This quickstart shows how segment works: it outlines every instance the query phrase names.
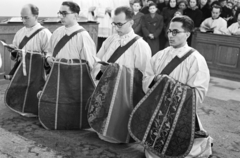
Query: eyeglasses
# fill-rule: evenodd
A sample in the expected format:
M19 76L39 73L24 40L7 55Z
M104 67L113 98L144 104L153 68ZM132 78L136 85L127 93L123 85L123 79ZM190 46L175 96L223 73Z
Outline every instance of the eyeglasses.
M28 20L30 18L28 17L21 17L22 20Z
M175 36L180 33L184 33L185 31L172 30L168 29L170 30L167 30L167 34L172 33L172 36Z
M68 13L65 11L60 11L56 14L61 15L64 17L65 17L69 14L76 14L74 13Z
M128 22L130 21L126 21L125 23L116 23L114 22L110 23L114 26L118 26L116 27L120 28Z

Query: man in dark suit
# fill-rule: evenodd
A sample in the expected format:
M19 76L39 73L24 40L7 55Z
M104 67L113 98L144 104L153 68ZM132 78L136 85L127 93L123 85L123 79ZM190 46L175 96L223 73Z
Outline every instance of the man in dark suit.
M142 36L141 23L142 16L144 15L143 13L139 12L139 11L141 7L141 2L137 0L133 2L133 6L134 16L133 15L134 25L133 23L132 27L135 33L141 36Z
M152 51L152 56L159 51L159 36L162 30L164 24L162 16L156 13L157 11L157 7L155 3L153 3L149 5L149 14L143 16L142 21L142 26L143 36L145 40L146 40L150 47Z

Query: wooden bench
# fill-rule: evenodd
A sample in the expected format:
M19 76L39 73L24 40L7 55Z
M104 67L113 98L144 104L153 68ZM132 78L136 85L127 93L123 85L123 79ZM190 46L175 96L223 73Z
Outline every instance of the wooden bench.
M193 35L191 43L192 47L198 50L205 58L209 67L211 76L216 76L233 80L240 81L240 36L234 36L222 35L207 33L195 32Z

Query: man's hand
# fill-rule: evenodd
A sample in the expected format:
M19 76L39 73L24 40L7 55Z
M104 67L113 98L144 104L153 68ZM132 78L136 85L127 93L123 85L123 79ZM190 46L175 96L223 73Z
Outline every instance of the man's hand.
M157 82L161 77L161 75L157 75L154 77L154 81Z
M11 52L16 51L14 50L18 48L12 44L9 44L10 47L13 47L11 48L7 47L8 51ZM12 49L13 48L15 49Z
M108 65L101 65L100 70L101 68L102 73L103 72L106 70L107 66Z
M54 57L49 56L48 58L47 56L47 61L50 66L52 67L53 63L55 59Z

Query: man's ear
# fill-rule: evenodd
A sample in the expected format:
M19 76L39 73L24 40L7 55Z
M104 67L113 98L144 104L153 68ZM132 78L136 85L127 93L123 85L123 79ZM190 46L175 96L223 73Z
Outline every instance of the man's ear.
M190 37L191 33L190 32L186 32L186 35L187 39Z

